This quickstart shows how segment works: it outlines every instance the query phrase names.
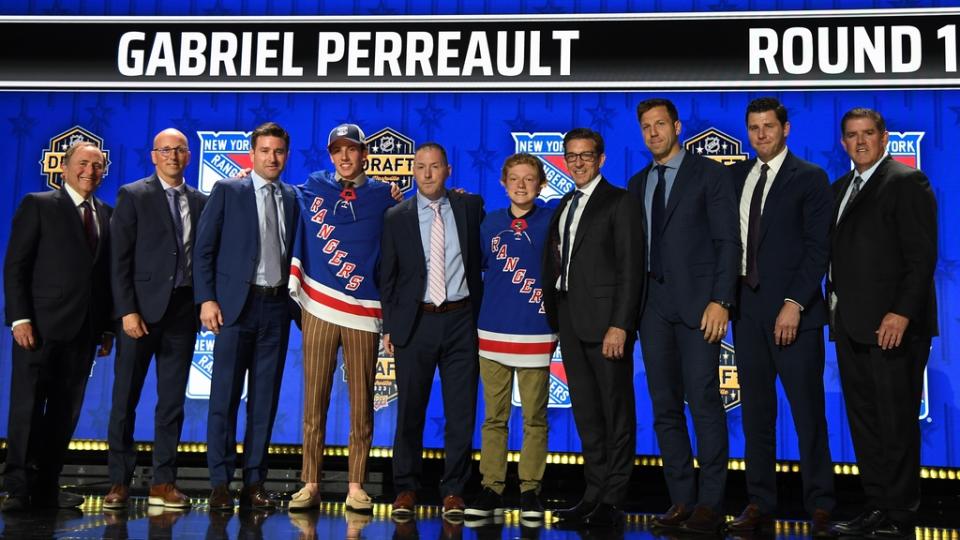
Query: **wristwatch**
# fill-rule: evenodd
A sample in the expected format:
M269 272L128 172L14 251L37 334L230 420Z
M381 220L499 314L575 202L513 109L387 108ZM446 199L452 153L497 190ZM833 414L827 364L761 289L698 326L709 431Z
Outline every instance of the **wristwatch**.
M731 303L720 300L715 299L711 301L718 304L722 307L728 310L728 311L732 308L732 304Z

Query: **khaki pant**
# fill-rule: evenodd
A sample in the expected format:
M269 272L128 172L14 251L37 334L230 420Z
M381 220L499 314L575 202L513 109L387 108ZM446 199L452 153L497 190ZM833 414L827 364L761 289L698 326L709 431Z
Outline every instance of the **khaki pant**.
M482 447L480 465L483 486L502 495L504 489L507 465L507 449L508 423L511 411L511 395L514 371L517 375L524 423L524 433L518 468L521 492L532 490L539 491L545 467L547 447L547 425L546 421L549 381L549 368L513 368L481 357L479 361L485 407L485 419L481 429Z
M365 477L367 460L371 446L373 427L373 394L379 337L377 333L347 328L322 320L303 310L302 318L304 382L303 463L301 478L303 482L315 483L320 481L325 440L326 422L332 385L336 370L337 350L342 343L350 404L349 462L349 482L363 483Z

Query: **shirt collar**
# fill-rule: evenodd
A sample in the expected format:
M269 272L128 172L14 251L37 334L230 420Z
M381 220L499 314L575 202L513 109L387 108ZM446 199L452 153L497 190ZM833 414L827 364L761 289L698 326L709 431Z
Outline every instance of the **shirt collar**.
M352 180L347 180L342 177L339 173L335 173L335 180L340 181L345 180L351 182L355 187L359 187L363 185L367 182L367 177L365 173L362 172Z
M253 185L254 189L258 191L262 188L269 183L257 174L255 171L251 170L250 175ZM272 183L276 185L278 190L280 186L280 181L278 180Z
M66 191L75 206L80 206L84 202L91 199L85 199L66 182L63 182L63 187ZM91 207L93 205L91 200Z
M416 194L419 209L425 209L429 206L432 201L426 197L422 195L418 190ZM441 207L447 202L448 198L445 190L444 194L439 199Z
M781 167L786 157L788 150L789 149L785 146L783 150L767 162L764 162L758 158L755 166L758 170L765 163L770 168L771 176L775 176Z
M178 191L182 194L185 190L185 181L181 181L179 185L175 186L174 187L173 182L169 181L165 178L157 171L157 177L160 181L161 185L165 192L171 189Z
M679 168L686 153L685 149L681 147L680 151L672 158L668 162L661 164L665 166L669 169L679 169ZM655 160L651 169L653 171L657 165L662 165Z
M595 189L597 185L602 177L599 173L595 178L582 188L577 188L583 195L589 197Z
M862 173L858 173L854 168L854 177L859 176L862 178L864 183L868 181L872 176L881 163L887 158L888 154L885 152L883 156L873 165Z

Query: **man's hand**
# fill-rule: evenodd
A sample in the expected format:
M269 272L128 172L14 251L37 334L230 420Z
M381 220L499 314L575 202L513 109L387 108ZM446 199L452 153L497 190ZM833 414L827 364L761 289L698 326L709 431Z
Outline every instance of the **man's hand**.
M609 327L604 337L602 344L602 355L609 360L618 360L622 358L624 354L625 343L626 339L626 331L622 329L614 327Z
M883 350L889 350L900 346L904 334L909 322L908 318L889 311L883 318L879 327L875 332L878 337L878 345Z
M777 346L786 346L791 344L796 340L801 314L799 305L793 302L785 301L779 313L775 322L774 333L774 341Z
M201 306L200 319L202 324L216 335L218 334L223 323L223 319L219 304L215 301L212 300L204 302Z
M122 319L123 332L133 339L138 339L149 333L146 323L143 320L139 313L134 312L123 316Z
M390 191L391 196L395 201L399 202L403 202L403 195L397 183L395 182L390 182L391 188L391 193Z
M237 178L245 178L249 176L253 169L251 168L241 168L239 172L236 175Z
M394 346L391 340L389 333L384 333L382 339L383 349L387 354L392 355L394 354Z
M24 322L12 328L13 337L18 346L28 351L34 351L37 347L37 340L36 335L30 322Z
M701 319L700 330L704 332L704 339L709 343L717 343L727 332L727 325L729 321L729 314L728 310L716 302L711 301L706 307Z
M114 335L111 333L104 333L101 337L101 341L100 346L96 355L100 357L108 356L111 352L113 347Z

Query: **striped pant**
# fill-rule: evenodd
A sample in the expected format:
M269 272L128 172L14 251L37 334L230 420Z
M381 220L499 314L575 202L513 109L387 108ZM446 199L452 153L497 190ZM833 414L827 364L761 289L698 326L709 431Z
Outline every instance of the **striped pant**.
M325 440L326 422L333 380L336 370L337 350L342 345L350 402L349 469L349 482L362 483L365 478L367 461L372 439L373 425L373 394L379 337L377 333L348 328L319 319L304 310L302 316L304 382L303 463L301 478L302 482L315 483L320 481Z

